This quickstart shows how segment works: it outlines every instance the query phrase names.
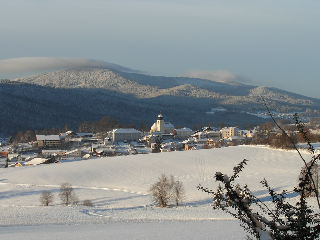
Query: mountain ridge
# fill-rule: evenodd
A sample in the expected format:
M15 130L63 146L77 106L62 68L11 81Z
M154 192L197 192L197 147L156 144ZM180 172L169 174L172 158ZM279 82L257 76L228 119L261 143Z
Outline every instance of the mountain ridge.
M261 99L262 96L267 102L271 110L279 112L297 112L304 113L309 112L309 116L319 116L320 106L320 100L288 92L280 89L246 85L241 83L231 82L227 83L194 78L151 76L139 73L131 73L112 70L105 68L74 68L65 70L24 77L12 80L0 81L0 90L2 98L0 106L2 110L0 133L11 134L19 130L50 128L54 126L59 127L69 124L75 129L81 121L96 121L105 116L110 116L122 123L135 123L137 127L141 123L152 124L156 118L158 112L162 111L167 120L175 124L191 127L196 123L218 123L223 121L227 124L259 123L267 120L246 113L256 113L260 111L266 111ZM213 114L206 114L213 108L223 107L226 111Z

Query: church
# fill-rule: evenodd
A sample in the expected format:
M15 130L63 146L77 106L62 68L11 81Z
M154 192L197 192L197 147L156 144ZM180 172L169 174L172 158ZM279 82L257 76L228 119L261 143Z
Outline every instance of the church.
M168 134L172 134L175 128L170 122L165 122L163 119L163 115L162 117L161 111L160 113L157 120L152 126L150 132L150 134L157 133L161 133L161 135Z

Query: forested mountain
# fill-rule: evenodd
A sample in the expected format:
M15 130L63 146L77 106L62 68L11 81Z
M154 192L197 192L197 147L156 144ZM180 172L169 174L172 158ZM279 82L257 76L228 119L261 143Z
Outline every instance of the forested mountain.
M182 125L190 127L197 123L216 123L224 122L231 125L248 123L257 123L265 121L264 119L253 115L260 111L266 112L261 100L261 96L266 99L271 109L280 113L295 112L307 113L311 116L319 116L320 100L303 96L278 89L245 85L237 82L217 82L209 80L181 77L157 77L140 74L123 72L101 68L77 68L67 70L48 73L11 80L1 80L0 85L0 96L1 118L0 134L12 134L19 130L50 128L54 126L61 127L67 124L76 129L79 122L98 120L105 116L110 116L121 123L135 123L138 127L140 123L153 124L158 114L161 110L166 120L176 125ZM226 110L212 113L211 109L220 107Z

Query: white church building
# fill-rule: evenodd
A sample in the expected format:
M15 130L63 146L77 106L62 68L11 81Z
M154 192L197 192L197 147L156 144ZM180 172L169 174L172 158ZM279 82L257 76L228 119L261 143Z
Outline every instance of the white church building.
M150 134L159 134L157 133L161 134L159 135L172 134L175 129L174 125L169 122L165 122L161 113L160 111L160 113L157 120L152 126L150 132Z

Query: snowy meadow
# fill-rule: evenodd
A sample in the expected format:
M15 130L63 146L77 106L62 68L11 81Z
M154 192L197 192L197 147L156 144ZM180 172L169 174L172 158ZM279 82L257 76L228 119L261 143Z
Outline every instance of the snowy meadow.
M283 150L273 149L263 146L239 146L224 148L177 152L133 155L82 160L63 161L59 164L53 164L1 169L0 186L0 234L7 239L93 239L97 238L112 239L244 239L246 234L240 226L238 221L221 211L212 210L212 196L196 189L199 184L215 191L218 185L213 175L218 171L231 175L233 167L244 159L250 160L237 181L241 185L247 184L252 193L268 204L270 200L266 189L262 187L260 181L266 178L271 186L278 191L285 189L290 191L296 186L302 162L297 153L292 150ZM186 195L181 205L162 208L156 207L147 191L161 174L172 175L184 184ZM79 205L64 206L59 199L60 185L65 182L72 184L79 199ZM50 190L54 195L54 200L50 206L41 206L40 196L44 190ZM93 207L87 207L80 204L87 199L93 203ZM297 196L293 193L288 195L288 201L295 201ZM302 155L308 160L312 156L306 151L302 150ZM310 197L310 205L316 206L315 199Z

